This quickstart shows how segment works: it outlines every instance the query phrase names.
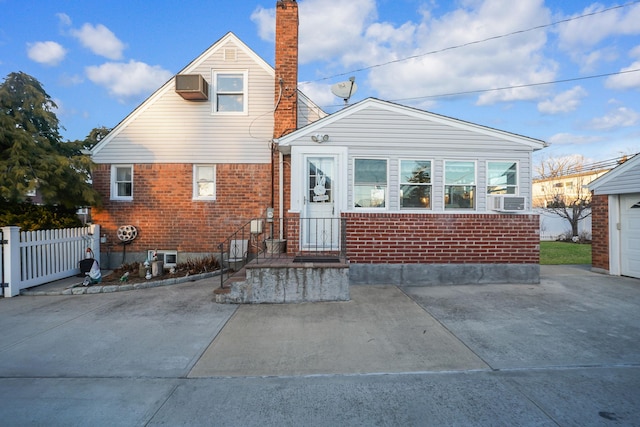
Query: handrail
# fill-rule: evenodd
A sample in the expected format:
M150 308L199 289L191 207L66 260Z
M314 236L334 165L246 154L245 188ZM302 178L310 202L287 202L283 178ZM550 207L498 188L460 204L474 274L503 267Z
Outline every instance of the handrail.
M225 267L227 272L238 271L250 262L262 263L284 258L304 257L305 260L316 260L322 257L336 258L342 261L346 261L346 219L342 218L254 218L243 225L226 239L218 245L221 263L221 289L231 275L225 279Z

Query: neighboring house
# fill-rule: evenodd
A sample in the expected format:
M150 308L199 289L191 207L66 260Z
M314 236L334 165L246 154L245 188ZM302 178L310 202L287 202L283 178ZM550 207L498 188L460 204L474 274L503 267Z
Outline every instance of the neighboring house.
M276 9L276 72L231 33L224 37L151 96L93 149L95 187L105 196L104 210L92 214L114 245L118 226L131 224L139 228L139 234L126 251L141 257L150 249L177 251L177 258L216 252L218 245L241 226L274 210L276 218L287 218L280 237L286 239L289 255L313 253L320 238L324 248L346 249L351 283L416 284L539 282L539 216L531 210L532 152L546 146L542 141L371 98L328 116L297 91L298 15L295 0L279 0ZM182 86L182 75L195 75L195 89L189 101L174 90ZM345 229L319 229L317 224L335 224L337 218Z
M610 169L601 169L575 173L554 177L538 179L534 179L533 184L533 191L532 195L534 208L543 208L557 200L574 201L589 197L589 193L586 187L592 181L608 172Z
M640 278L640 155L636 155L588 185L593 194L592 209L593 236L592 241L592 266L594 270L608 273L612 275L622 275Z

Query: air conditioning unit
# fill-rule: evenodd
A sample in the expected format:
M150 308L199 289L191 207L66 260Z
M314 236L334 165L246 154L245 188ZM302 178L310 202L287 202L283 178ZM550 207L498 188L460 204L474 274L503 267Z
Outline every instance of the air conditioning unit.
M158 261L163 261L163 268L168 269L172 267L176 267L177 263L177 250L148 250L148 254L147 259L152 261L155 253Z
M175 91L186 100L208 100L209 85L202 75L196 74L179 74L175 76Z
M526 211L526 198L522 196L508 195L489 195L489 204L488 208L491 210L503 212L511 212Z

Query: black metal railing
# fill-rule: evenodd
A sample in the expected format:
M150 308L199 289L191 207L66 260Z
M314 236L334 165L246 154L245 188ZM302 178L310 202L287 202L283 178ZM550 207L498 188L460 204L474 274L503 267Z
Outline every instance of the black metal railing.
M309 262L346 261L346 219L340 218L257 218L249 221L218 245L221 267L221 288L234 271L238 271L250 262L262 263L269 262L283 258L290 258L294 261Z

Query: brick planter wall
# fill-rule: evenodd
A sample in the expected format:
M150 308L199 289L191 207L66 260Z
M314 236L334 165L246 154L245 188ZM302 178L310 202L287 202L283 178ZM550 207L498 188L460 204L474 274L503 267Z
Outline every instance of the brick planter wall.
M609 224L608 201L608 195L592 195L592 267L609 272Z

